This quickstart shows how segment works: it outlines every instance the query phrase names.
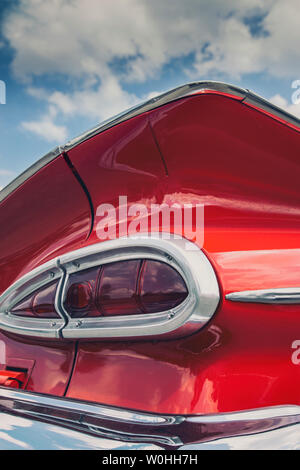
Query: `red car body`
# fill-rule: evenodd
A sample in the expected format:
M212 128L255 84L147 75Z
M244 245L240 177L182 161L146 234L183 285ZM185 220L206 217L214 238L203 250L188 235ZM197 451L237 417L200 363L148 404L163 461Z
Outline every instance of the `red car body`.
M118 195L127 195L129 205L147 201L201 204L205 207L204 242L200 248L210 262L218 282L219 294L218 306L209 321L195 331L172 337L148 336L116 338L40 338L16 333L0 326L0 339L6 350L5 363L1 365L2 371L25 372L26 376L18 385L24 392L59 397L151 414L177 416L218 416L261 408L299 406L300 368L297 353L300 343L300 191L300 138L297 120L252 94L234 87L211 83L201 83L183 87L96 130L53 154L1 193L0 258L0 295L29 273L53 259L99 243L97 232L97 208L102 204L111 204L118 209ZM238 432L209 431L209 435L221 438L246 433L240 427ZM181 441L188 444L207 440L202 432L194 439ZM263 430L275 429L273 420L271 428L264 424ZM178 227L174 224L171 230L177 234ZM9 387L16 388L16 382L10 382ZM296 424L296 411L291 413ZM4 381L2 391L8 389Z

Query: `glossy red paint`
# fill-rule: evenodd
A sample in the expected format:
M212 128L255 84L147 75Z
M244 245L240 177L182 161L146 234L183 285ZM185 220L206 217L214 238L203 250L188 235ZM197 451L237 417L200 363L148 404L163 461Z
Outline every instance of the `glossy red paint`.
M63 396L66 390L67 384L71 373L75 351L75 346L74 342L64 343L60 341L40 341L18 336L7 334L0 331L0 342L5 344L5 349L0 360L4 360L0 367L12 370L18 369L26 371L26 381L25 386L26 390L40 393L57 395L58 396Z
M286 287L299 287L300 273L300 249L279 249L277 250L256 250L214 253L210 253L210 258L214 265L219 277L225 295L231 292L236 291L279 288Z
M27 389L63 395L67 379L72 378L66 396L119 406L162 413L211 413L287 404L299 404L300 366L292 362L292 343L300 337L300 306L233 303L225 299L225 294L234 291L278 287L299 287L300 253L299 245L300 225L299 162L300 136L298 131L230 96L202 93L172 103L116 126L75 147L67 155L87 186L95 209L95 222L91 236L85 240L88 229L88 209L81 210L83 200L73 204L78 210L70 222L72 202L58 208L60 215L56 221L55 203L59 207L63 183L57 186L57 194L50 218L51 236L43 225L39 234L35 225L35 242L21 247L19 240L15 254L8 242L2 265L13 259L13 271L7 271L4 278L7 285L16 277L61 251L68 251L71 247L98 242L97 225L101 217L96 211L100 203L112 204L117 208L119 195L127 196L129 203L205 203L205 227L204 250L214 266L220 284L221 300L218 310L208 325L192 337L167 341L79 341L77 356L72 343L42 343L1 335L14 353L29 359L39 357ZM38 175L34 186L28 181L28 204L42 190L48 180ZM15 213L20 214L22 207L19 196L15 203ZM64 166L61 178L67 186L68 176ZM77 360L71 377L71 359ZM25 240L29 241L29 229L26 225ZM25 224L25 216L21 214L21 226Z
M222 309L217 313L210 325L195 335L177 341L96 343L80 342L76 366L67 397L80 398L130 408L166 413L215 413L290 403L299 404L300 367L292 363L292 343L298 337L297 328L300 334L299 306L241 305L228 302L224 302ZM93 377L93 386L87 388L85 384L88 377Z
M98 207L102 204L111 204L122 220L122 208L119 204L119 196L127 196L128 205L143 203L148 206L152 203L161 203L164 192L164 184L166 172L164 162L153 138L147 114L145 114L134 118L110 129L77 146L68 153L69 158L85 183L91 196L95 211L95 218L94 229L87 243L99 242L99 234L97 230L98 225L104 218L105 214L99 212ZM116 235L122 235L123 228L115 227L113 222L107 222L116 231ZM131 216L129 221L135 217Z
M300 148L300 136L298 132L263 113L235 100L217 95L201 94L169 104L152 112L150 116L150 121L168 169L169 177L165 196L180 202L189 201L195 203L205 204L205 248L209 251L231 251L256 249L291 248L299 248L300 216L300 195L299 191L300 171L299 156Z
M1 245L0 256L0 294L20 277L46 261L60 254L80 247L87 237L90 227L91 216L88 201L84 192L61 155L29 179L1 203L0 210L1 215L0 234ZM70 374L74 353L74 344L52 343L45 341L37 342L17 336L13 338L1 333L0 339L6 344L7 357L12 358L18 362L24 358L35 362L33 370L27 385L27 389L44 393L63 394ZM13 362L12 367L16 367Z
M161 153L167 165L168 177L161 180L160 202L205 203L205 233L204 250L214 265L220 284L222 300L217 313L206 327L193 336L173 341L99 342L80 342L75 369L67 396L136 409L167 413L214 413L291 403L299 405L300 367L292 363L292 343L300 334L300 307L296 305L272 305L233 303L224 299L226 293L238 290L298 286L300 259L299 243L300 225L299 163L300 139L299 133L275 119L227 96L202 93L167 105L148 114ZM103 193L93 184L94 176L88 174L89 169L85 166L85 182L92 181L93 199L99 201ZM85 388L86 377L93 377L93 387Z
M0 209L1 213L0 238L1 242L0 261L0 294L15 281L15 280L44 262L70 250L78 248L86 239L89 232L91 217L88 201L84 192L61 155L59 157L47 165L29 179L1 203Z

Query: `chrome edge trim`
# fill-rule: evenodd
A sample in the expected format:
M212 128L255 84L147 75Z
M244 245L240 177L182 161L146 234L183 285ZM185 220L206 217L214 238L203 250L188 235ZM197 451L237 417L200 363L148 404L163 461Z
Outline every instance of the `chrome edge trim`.
M0 409L0 444L1 450L82 450L93 450L97 451L118 450L159 450L163 451L164 447L147 442L136 442L132 439L125 442L119 439L112 439L107 436L103 436L88 433L79 429L74 429L51 422L44 421L35 417L23 416L9 412L2 412Z
M109 420L117 420L129 424L154 425L158 426L173 424L181 422L182 418L170 415L162 415L140 412L131 411L126 409L77 400L47 395L43 395L36 393L6 388L0 386L0 406L12 410L17 410L21 412L23 408L17 408L19 402L30 406L27 411L23 409L23 413L34 411L34 406L41 406L53 409L79 413L86 416L89 415L97 416Z
M255 93L248 89L246 89L246 95L244 99L243 98L243 103L249 104L254 106L261 110L269 113L281 119L287 123L296 127L300 128L300 119L294 115L289 113L283 109L270 102L259 95Z
M182 440L177 436L165 431L183 422L184 418L180 416L162 415L133 411L75 400L36 394L8 389L0 387L0 412L6 412L15 413L19 416L42 420L46 422L77 430L81 432L104 438L128 442L160 444L169 447L179 446L183 444Z
M262 303L267 304L300 304L300 287L296 288L278 288L270 289L252 290L236 292L229 293L224 297L228 300L236 302Z
M204 92L217 91L234 95L243 99L247 96L247 90L238 87L233 85L214 81L200 81L198 82L193 82L176 87L149 100L143 102L101 123L94 128L69 141L63 148L64 151L68 151L79 144L104 131L120 123L146 112L151 111L159 107L185 97L190 96L200 91Z
M29 392L0 387L0 413L9 414L17 418L30 419L32 423L37 421L47 425L47 423L80 432L82 437L87 436L98 437L100 441L94 441L96 446L110 449L113 443L123 449L131 448L133 442L139 445L157 445L164 449L176 449L181 450L211 448L230 448L237 448L242 442L242 447L263 448L266 441L268 448L300 448L300 407L296 405L277 406L243 411L208 415L168 415L136 411L66 398L55 397ZM61 439L63 432L58 431L57 436ZM291 441L286 440L287 435ZM283 436L285 440L280 441Z
M69 141L64 145L55 148L35 163L0 191L0 203L28 179L47 164L59 156L62 152L66 152L78 145L98 134L120 123L132 118L145 112L150 111L176 100L201 92L205 92L216 91L229 94L241 98L240 101L257 107L262 110L269 112L279 118L296 127L300 128L300 120L282 109L278 107L256 94L248 90L234 85L213 81L201 81L185 84L164 93L147 101L141 103L121 113L106 120L90 130Z
M281 406L274 406L263 408L222 413L217 413L205 415L191 416L186 416L186 422L205 424L219 423L243 421L248 421L267 420L275 417L280 418L290 416L300 415L300 405L283 405Z
M35 269L18 280L0 296L0 327L4 330L19 334L37 337L74 339L75 338L107 338L154 337L166 335L187 335L196 331L206 324L216 311L220 298L219 287L215 273L208 259L200 249L195 244L177 236L161 233L153 233L149 235L139 235L97 243L63 255ZM130 315L117 317L71 318L64 308L67 281L70 274L99 265L119 261L139 258L160 260L172 266L183 277L188 289L188 295L182 303L173 309L149 315ZM10 314L10 310L21 300L50 281L51 280L61 278L56 294L55 306L61 320L36 319L17 317Z
M181 446L176 450L185 451L222 450L300 450L300 423L294 423L264 431L260 431L250 434L247 433L239 435L213 439L206 441L197 442Z

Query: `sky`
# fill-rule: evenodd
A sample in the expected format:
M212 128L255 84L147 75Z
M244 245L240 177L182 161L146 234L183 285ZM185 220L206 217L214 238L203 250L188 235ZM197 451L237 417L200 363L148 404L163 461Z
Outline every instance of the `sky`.
M0 188L5 186L21 172L50 150L89 129L105 119L159 93L188 82L202 80L217 80L248 88L294 114L300 117L300 105L293 99L296 81L300 79L300 51L299 0L134 0L0 0Z

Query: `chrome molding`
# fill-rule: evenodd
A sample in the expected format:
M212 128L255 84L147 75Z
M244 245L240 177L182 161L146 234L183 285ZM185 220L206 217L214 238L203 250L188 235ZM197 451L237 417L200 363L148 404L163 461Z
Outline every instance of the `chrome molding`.
M43 409L38 413L46 415L46 410L50 411L55 409L57 412L74 413L78 413L85 416L97 416L109 421L115 420L129 424L149 425L158 426L163 426L180 423L185 418L169 415L159 415L148 413L131 411L120 408L101 405L94 403L62 398L48 395L42 395L30 392L26 392L21 390L0 387L0 406L7 408L25 413L37 413L37 409Z
M220 298L218 283L213 268L205 255L195 244L177 236L153 233L152 235L143 235L107 241L88 246L64 255L41 266L27 274L15 283L0 296L0 329L24 335L29 335L37 337L68 338L118 338L159 336L166 335L176 336L190 334L199 329L208 322L215 312ZM72 318L68 314L64 308L67 281L70 274L96 266L131 259L154 259L167 263L180 273L188 288L188 294L182 303L173 309L148 315L127 315L116 317ZM21 300L38 288L57 278L61 279L56 295L56 308L61 318L48 320L42 319L16 317L9 312Z
M300 423L293 423L293 424L261 432L259 430L255 433L251 434L245 434L215 439L196 443L188 444L179 447L178 450L183 452L194 450L194 451L213 450L264 450L300 450L300 442L299 438L300 434Z
M124 441L117 438L113 439L106 436L104 437L57 424L52 421L48 421L28 416L22 416L9 412L2 412L0 408L0 446L1 450L60 450L87 450L104 451L111 450L151 450L164 450L164 447L147 442Z
M224 93L240 98L240 101L250 105L253 105L260 109L269 113L300 129L300 120L256 94L248 90L232 85L220 82L210 81L199 81L185 84L160 95L147 101L141 103L101 123L92 129L71 140L64 145L57 147L47 154L26 170L8 185L0 191L0 203L29 178L46 165L59 156L62 152L66 152L83 142L104 131L114 126L131 118L169 103L173 101L200 93L211 92L209 91Z
M236 412L202 415L167 415L136 411L76 400L56 397L0 387L0 422L0 431L14 430L13 422L19 438L24 425L23 440L33 448L43 445L36 442L36 434L34 432L38 422L49 435L47 425L52 424L51 442L47 441L45 448L56 448L57 442L64 448L77 448L82 443L92 442L93 448L104 449L137 449L147 445L151 448L189 450L187 449L218 448L247 448L247 444L254 448L264 448L264 443L269 448L300 448L300 407L295 405L277 406ZM70 442L62 437L75 432L76 440ZM5 432L1 432L0 448L3 448L2 443ZM5 426L5 420L10 415L10 426ZM8 437L8 441L14 444L16 440ZM4 430L1 429L2 419L4 423Z
M271 304L300 304L300 287L296 288L277 288L271 289L253 290L237 292L229 293L224 297L228 300L238 302L258 303Z
M210 424L217 423L249 421L258 421L273 419L274 417L279 418L296 416L300 414L300 406L296 405L286 405L282 406L275 406L235 412L220 413L207 415L189 416L185 417L187 421L193 423Z
M185 419L181 416L163 415L158 415L127 410L75 400L53 397L4 388L0 387L0 412L13 412L19 416L42 420L103 438L115 439L126 442L163 444L169 448L183 444L179 437L169 432L171 427L178 425Z

